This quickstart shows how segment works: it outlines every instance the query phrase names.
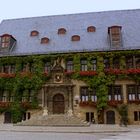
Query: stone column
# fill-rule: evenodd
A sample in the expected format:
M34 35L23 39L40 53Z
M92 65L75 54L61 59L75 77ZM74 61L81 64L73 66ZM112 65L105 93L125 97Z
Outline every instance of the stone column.
M47 104L48 106L47 101L47 87L44 87L43 98L43 116L47 116L48 114L48 107Z
M45 92L43 87L42 89L42 107L46 106L45 105Z
M73 92L72 91L73 88L72 87L68 87L68 91L69 101L68 100L69 103L68 116L72 116L73 115L72 104L73 101L72 96Z
M123 95L125 105L127 102L127 93L126 84L123 84L122 91L123 89Z

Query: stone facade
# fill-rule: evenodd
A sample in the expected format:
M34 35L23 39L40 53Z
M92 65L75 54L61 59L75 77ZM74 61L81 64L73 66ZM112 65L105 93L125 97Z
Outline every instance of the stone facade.
M22 120L38 117L39 115L43 116L64 114L70 116L76 116L91 123L119 124L121 119L118 109L122 104L128 105L128 124L140 124L140 81L139 77L140 73L140 33L138 29L140 28L140 9L136 10L114 11L91 13L56 16L18 19L12 20L4 20L0 25L0 108L1 106L0 122L11 123L11 104L18 102L19 107L25 107L26 112L24 112L23 116L17 116ZM27 102L30 106L23 106ZM39 106L40 110L36 108Z

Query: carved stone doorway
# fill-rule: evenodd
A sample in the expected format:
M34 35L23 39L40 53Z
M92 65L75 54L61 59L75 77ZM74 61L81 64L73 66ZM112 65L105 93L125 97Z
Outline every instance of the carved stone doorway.
M64 114L65 105L64 100L64 96L61 94L56 94L55 96L54 94L53 101L53 114Z

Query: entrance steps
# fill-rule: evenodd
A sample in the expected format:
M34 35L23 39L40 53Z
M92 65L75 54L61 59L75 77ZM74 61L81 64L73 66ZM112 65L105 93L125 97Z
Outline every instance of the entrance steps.
M91 125L87 122L82 120L76 116L75 115L71 116L65 115L67 114L64 114L60 115L51 115L43 116L43 115L35 117L29 120L24 121L20 123L18 123L18 125L27 126L87 126Z

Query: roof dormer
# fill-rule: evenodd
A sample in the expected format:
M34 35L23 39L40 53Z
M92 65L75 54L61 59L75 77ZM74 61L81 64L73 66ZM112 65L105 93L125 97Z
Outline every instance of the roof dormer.
M66 29L64 28L59 28L58 30L58 34L66 34Z
M112 27L108 27L108 31L110 43L111 47L116 47L114 48L118 47L121 47L122 45L122 36L121 31L122 27L120 26L110 26Z
M87 28L87 32L95 32L96 31L96 27L94 26L90 26L88 27Z
M16 40L12 35L8 34L2 34L4 35L0 36L0 51L4 52L13 51L11 50L15 47L16 43Z
M41 44L48 44L50 40L48 37L45 37L41 38Z
M36 30L34 30L30 32L30 36L35 37L33 36L38 36L39 34L40 33Z
M80 36L78 35L74 35L71 37L71 41L80 41Z

